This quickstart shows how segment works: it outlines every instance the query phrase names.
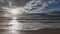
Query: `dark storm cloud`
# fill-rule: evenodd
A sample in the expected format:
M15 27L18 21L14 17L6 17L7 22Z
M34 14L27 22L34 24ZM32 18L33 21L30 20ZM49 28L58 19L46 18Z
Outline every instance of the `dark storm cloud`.
M16 6L23 6L28 2L32 0L0 0L0 5L7 6L9 6L9 2L11 1L13 6L15 5Z
M17 6L18 5L23 6L28 2L32 0L30 0L15 0Z

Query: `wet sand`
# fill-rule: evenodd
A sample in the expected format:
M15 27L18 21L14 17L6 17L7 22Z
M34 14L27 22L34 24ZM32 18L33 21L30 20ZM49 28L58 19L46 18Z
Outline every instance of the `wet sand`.
M60 34L60 29L58 28L56 29L45 29L34 31L16 31L6 30L2 30L1 28L0 33L1 34Z

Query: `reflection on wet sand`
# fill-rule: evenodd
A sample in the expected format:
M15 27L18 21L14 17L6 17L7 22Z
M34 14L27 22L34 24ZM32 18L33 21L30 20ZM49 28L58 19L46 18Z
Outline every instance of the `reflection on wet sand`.
M16 31L6 30L2 30L1 28L0 33L1 34L60 34L60 29L58 28L55 29L51 28L53 29L43 29L35 31Z

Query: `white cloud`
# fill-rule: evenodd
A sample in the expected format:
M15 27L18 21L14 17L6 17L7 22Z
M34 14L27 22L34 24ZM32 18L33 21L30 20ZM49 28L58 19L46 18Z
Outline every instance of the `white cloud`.
M56 0L49 0L48 3L51 4L56 2Z
M44 0L33 0L28 3L27 4L25 8L23 9L29 9L27 10L25 11L30 12L29 10L30 10L32 11L31 12L37 11L35 12L40 11L44 9L46 9L44 8L50 6L48 5L58 2L55 0L48 0L48 2L47 2ZM36 8L35 10L32 10L31 9L33 9ZM38 7L38 5L39 5L39 6Z

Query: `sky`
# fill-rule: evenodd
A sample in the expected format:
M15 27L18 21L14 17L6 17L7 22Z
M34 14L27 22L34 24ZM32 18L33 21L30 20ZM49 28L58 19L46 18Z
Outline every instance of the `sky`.
M57 9L59 8L60 10L60 0L33 0L31 1L27 3L26 3L25 7L24 7L27 12L36 12L34 13L40 12L40 13L44 11L44 10Z
M43 12L45 10L55 9L60 8L60 0L13 0L15 1L11 3L14 5L16 5L17 8L17 6L21 7L25 7L23 8L25 12L37 12L35 13L40 12L40 13ZM0 0L4 5L4 7L6 5L10 6L7 4L10 3L6 0L2 1L4 0ZM6 4L4 4L4 3L5 3Z
M59 2L60 0L58 0L57 1L58 3L54 3L45 8L46 9L51 9L60 8L60 2Z
M53 8L60 8L60 0L38 0L38 1L37 0L14 0L15 5L23 6L24 5L24 6L28 6L32 4L32 6L31 7L33 6L34 7L34 5L37 6L38 6L37 3L40 4L40 8L43 6L45 7L45 9L53 9ZM5 4L8 4L8 1L7 0L0 0L1 2L4 2L5 1ZM34 3L33 5L32 3ZM28 8L28 7L25 7ZM27 4L29 4L27 5ZM47 7L46 6L47 5ZM30 3L31 3L31 4Z

